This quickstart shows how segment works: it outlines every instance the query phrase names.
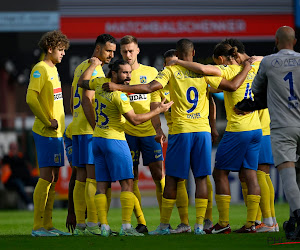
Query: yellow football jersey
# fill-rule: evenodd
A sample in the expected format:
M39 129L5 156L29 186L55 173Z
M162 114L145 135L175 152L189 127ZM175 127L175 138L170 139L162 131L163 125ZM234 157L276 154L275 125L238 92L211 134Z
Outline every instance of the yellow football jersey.
M161 99L154 99L158 97L152 93L150 94L138 94L128 93L129 99L130 99L130 103L134 110L136 114L146 113L150 111L150 105L151 101L157 102ZM151 82L157 75L158 71L153 67L147 66L140 64L138 69L132 71L130 85L145 84ZM125 133L130 135L139 137L152 136L156 134L154 129L150 120L146 121L146 122L136 126L133 125L126 120L125 127Z
M259 119L257 111L251 113L246 115L238 115L234 112L234 108L236 104L246 98L253 98L253 95L251 89L252 82L257 73L259 66L260 62L256 62L252 67L243 83L236 91L232 92L223 91L224 93L224 100L227 119L228 123L227 124L226 131L233 132L249 131L252 130L261 129L261 125ZM212 87L217 88L223 78L228 80L232 80L235 76L241 72L243 66L235 65L216 65L220 69L222 73L222 77L206 77L207 81Z
M159 101L159 102L166 98L166 99L165 103L169 103L171 101L170 96L169 86L167 85L162 89L158 90L154 92L153 93L154 97L151 101L151 102L155 102L153 100L156 100L159 98ZM169 110L164 113L165 118L167 122L167 125L169 129L169 133L171 132L172 128L171 110L171 107Z
M63 99L60 79L56 67L51 67L43 61L41 61L35 65L31 72L29 85L27 89L33 90L39 93L39 101L42 109L45 115L51 119L56 119L58 123L58 129L56 130L46 127L36 116L32 130L36 133L42 136L47 137L62 137L65 129L65 116L63 104Z
M262 130L263 136L270 135L270 118L269 111L266 107L266 109L259 110L258 112L262 128Z
M123 115L133 109L130 103L128 96L124 93L120 91L108 92L102 90L102 85L104 82L108 82L111 80L108 78L95 78L89 82L90 89L95 90L95 100L96 122L96 126L93 135L95 137L101 137L109 139L126 140L125 138L124 127L126 119Z
M74 73L73 84L72 82L73 92L73 123L72 134L75 135L93 134L93 130L86 118L81 104L82 95L83 89L78 86L77 84L80 77L90 65L89 61L88 59L84 61L79 65L78 65ZM105 77L102 67L100 66L101 65L97 66L92 75L91 79L93 79L97 77ZM94 97L92 101L92 102L94 106L94 102L95 98Z
M164 88L168 84L170 92L170 98L174 103L171 108L172 130L170 134L188 133L195 132L211 132L208 119L209 111L208 86L203 75L198 74L178 65L166 67L163 71L159 73L155 80L161 83Z

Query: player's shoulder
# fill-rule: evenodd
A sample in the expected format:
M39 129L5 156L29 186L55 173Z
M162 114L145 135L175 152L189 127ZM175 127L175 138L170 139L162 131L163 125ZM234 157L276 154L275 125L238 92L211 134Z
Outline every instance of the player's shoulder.
M156 68L154 67L141 64L140 65L140 70L142 71L146 71L150 73L152 72L153 73L157 74L158 72Z
M48 73L46 72L50 70L50 66L49 66L43 61L38 62L35 66L34 66L32 70L32 74L34 78L39 78L41 75L46 74Z

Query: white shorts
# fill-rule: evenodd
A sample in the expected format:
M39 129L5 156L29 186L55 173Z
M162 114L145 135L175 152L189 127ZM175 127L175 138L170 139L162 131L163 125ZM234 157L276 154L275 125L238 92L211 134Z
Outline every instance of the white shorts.
M298 127L288 127L284 128L279 128L271 129L271 143L274 160L274 163L276 167L281 164L285 162L297 162L299 158L300 152L300 128Z

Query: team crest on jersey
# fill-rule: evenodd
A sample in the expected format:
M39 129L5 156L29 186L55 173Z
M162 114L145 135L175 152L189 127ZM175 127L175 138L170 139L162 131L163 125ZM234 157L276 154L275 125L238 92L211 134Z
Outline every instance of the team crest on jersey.
M68 155L72 155L72 147L68 147Z
M63 99L62 92L61 88L55 88L54 90L53 88L54 100L55 101Z
M140 76L140 83L145 84L147 83L147 77L145 76Z
M147 100L147 94L130 94L129 96L130 102L140 101L144 101Z
M59 163L61 162L61 154L54 154L54 163L58 164Z
M183 79L184 77L183 73L180 71L176 71L174 74L175 78L179 79Z

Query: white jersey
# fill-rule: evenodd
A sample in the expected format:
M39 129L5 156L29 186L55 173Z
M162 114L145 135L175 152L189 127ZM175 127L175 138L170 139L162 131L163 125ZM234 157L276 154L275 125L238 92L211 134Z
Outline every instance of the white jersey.
M259 70L252 84L252 90L254 94L259 93L267 93L267 103L269 110L271 121L271 129L275 128L290 127L300 127L300 108L299 104L300 92L300 54L292 50L282 49L278 53L267 56L261 62Z

